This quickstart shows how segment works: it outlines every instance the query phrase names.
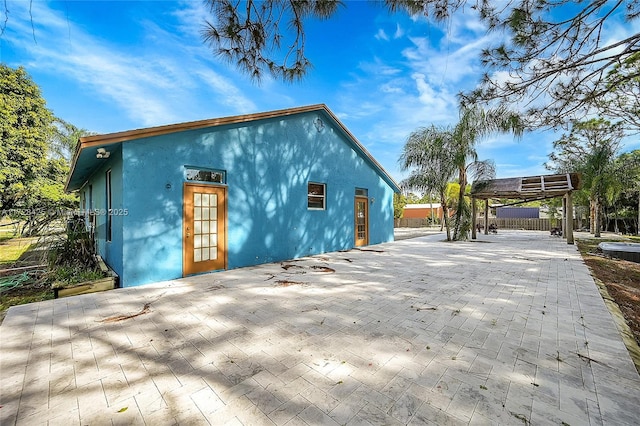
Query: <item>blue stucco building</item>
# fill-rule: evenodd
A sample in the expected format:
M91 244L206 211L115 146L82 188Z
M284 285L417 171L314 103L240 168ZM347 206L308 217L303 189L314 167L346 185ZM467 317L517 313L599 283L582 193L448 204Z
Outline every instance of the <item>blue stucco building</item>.
M393 193L399 191L398 185L324 104L274 111L177 124L81 138L75 153L66 186L67 191L79 191L82 209L89 212L86 219L93 228L98 252L120 278L120 285L127 287L212 271L230 269L385 242L393 240Z

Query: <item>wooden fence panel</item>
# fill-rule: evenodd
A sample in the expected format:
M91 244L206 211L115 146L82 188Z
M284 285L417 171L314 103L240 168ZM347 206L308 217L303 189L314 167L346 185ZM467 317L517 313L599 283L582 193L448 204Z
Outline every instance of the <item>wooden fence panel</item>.
M550 219L520 218L489 218L489 224L495 223L499 229L514 229L527 230L550 231L552 227L560 227L562 222L558 219L554 220L554 225L552 226ZM429 221L426 219L401 218L399 219L395 219L394 224L395 227L403 227L416 228L429 226ZM484 223L484 218L478 218L477 223L482 227ZM577 219L575 219L573 229L578 229L579 223Z
M553 227L562 227L561 220L557 219L552 222L550 219L520 218L490 218L489 223L495 223L499 229L514 229L527 230L550 231ZM578 229L578 220L574 218L573 225L573 230ZM481 225L484 223L483 219L479 219L477 223Z
M415 228L424 227L428 226L428 219L408 218L400 218L394 220L394 227L402 227Z

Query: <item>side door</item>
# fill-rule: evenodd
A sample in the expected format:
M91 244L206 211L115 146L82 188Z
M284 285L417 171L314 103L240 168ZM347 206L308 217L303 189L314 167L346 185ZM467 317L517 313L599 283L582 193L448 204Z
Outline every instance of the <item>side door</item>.
M184 183L183 214L183 276L217 270L226 269L227 265L226 232L226 187L211 185Z
M368 215L368 198L356 196L355 199L355 210L354 208L355 216L354 220L355 222L355 245L356 247L368 245L369 238Z

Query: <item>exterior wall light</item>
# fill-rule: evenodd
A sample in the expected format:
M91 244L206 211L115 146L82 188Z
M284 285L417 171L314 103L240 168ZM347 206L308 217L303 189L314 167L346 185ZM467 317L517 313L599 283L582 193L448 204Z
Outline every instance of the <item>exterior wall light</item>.
M109 158L110 154L111 153L105 150L107 149L103 148L98 148L97 151L96 158L101 159L105 159Z
M318 132L321 132L324 128L325 127L323 122L319 117L313 122Z

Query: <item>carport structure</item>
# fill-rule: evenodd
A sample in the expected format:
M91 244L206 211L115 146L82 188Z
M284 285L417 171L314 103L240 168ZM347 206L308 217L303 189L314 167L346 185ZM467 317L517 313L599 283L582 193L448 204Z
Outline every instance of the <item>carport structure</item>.
M573 210L572 191L581 188L581 176L577 173L558 174L486 180L474 182L471 189L472 207L472 239L476 239L476 229L477 205L476 200L485 200L484 211L484 233L488 234L488 217L489 203L491 199L513 199L518 201L509 205L551 198L563 197L563 219L562 223L563 235L566 239L568 244L574 244L573 229Z

